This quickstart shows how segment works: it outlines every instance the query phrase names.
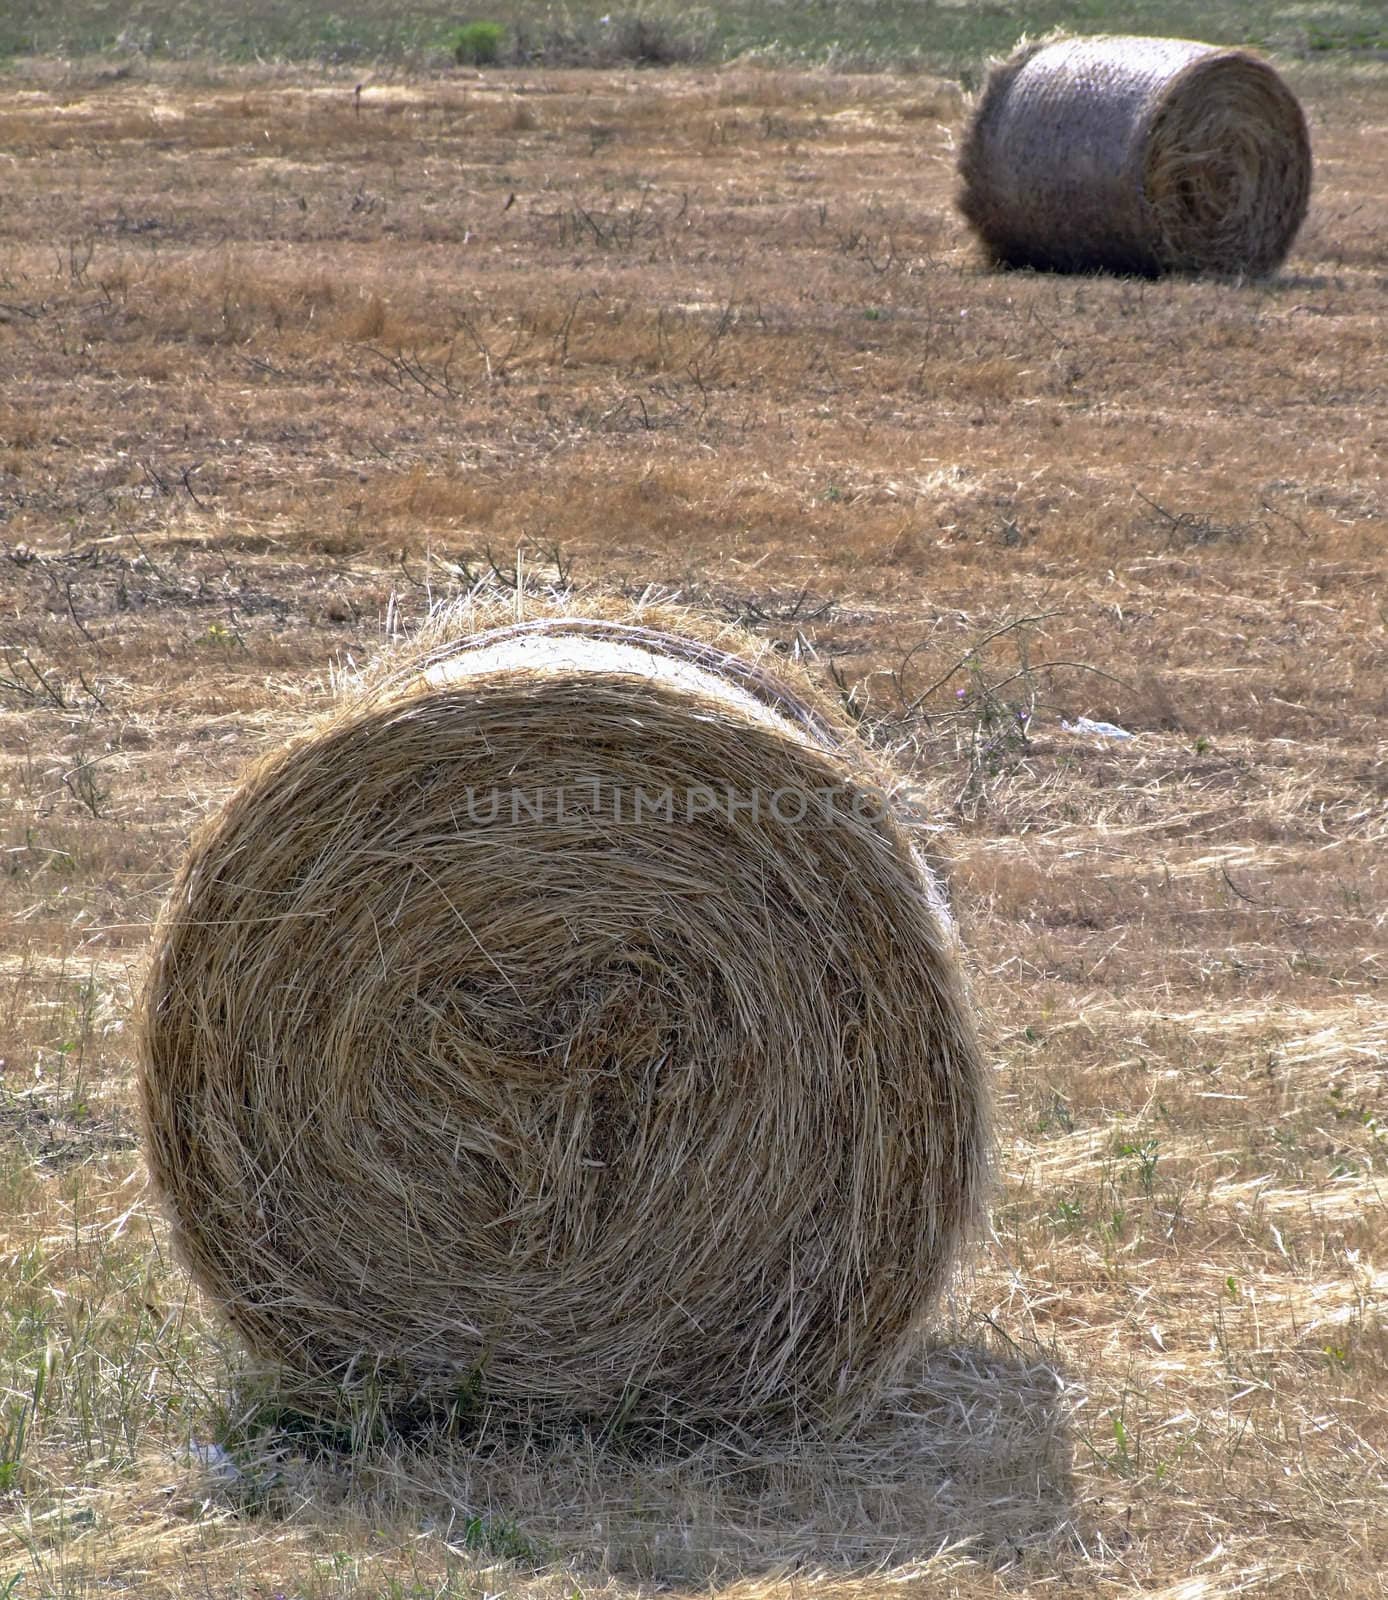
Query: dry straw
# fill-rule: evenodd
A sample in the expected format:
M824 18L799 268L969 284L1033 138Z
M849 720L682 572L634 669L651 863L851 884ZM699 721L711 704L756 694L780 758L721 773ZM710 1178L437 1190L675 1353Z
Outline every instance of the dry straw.
M985 1166L985 1089L952 929L902 806L879 799L888 776L798 666L767 668L707 630L558 616L488 632L449 617L304 738L258 764L194 842L160 924L146 1002L142 1087L150 1165L186 1262L252 1348L312 1380L368 1380L394 1397L449 1397L601 1417L639 1410L753 1421L786 1414L843 1420L897 1374L980 1212Z
M1308 208L1312 157L1305 119L1296 98L1269 64L1246 53L1184 40L1138 37L1061 37L1021 46L1008 61L994 66L974 112L961 154L959 207L993 258L1001 264L1067 271L1105 270L1150 274L1177 271L1264 275L1283 262Z

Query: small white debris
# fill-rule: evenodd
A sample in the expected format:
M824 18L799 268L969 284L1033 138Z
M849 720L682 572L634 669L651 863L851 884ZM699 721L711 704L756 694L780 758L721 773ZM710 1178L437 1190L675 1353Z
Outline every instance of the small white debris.
M1109 739L1126 740L1134 738L1134 734L1111 723L1095 720L1081 716L1072 723L1062 718L1061 726L1064 731Z
M215 1482L226 1484L237 1482L242 1476L241 1471L229 1454L220 1446L214 1443L204 1444L190 1441L186 1451L187 1457L205 1467Z

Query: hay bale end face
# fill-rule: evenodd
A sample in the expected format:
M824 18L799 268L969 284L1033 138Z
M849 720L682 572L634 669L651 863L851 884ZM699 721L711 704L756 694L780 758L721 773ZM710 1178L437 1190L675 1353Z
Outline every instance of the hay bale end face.
M1298 101L1271 66L1248 53L1185 40L1104 36L1054 39L1024 46L992 71L976 106L961 152L959 207L995 263L1062 271L1109 271L1150 275L1184 272L1258 276L1273 272L1284 260L1308 208L1312 163L1307 125Z
M985 1169L985 1087L950 924L933 877L895 803L882 804L884 774L827 698L712 641L597 620L562 618L426 642L314 732L259 765L194 843L159 927L145 1010L142 1088L149 1162L186 1262L252 1348L311 1380L369 1379L402 1400L464 1391L491 1403L596 1416L636 1410L701 1418L843 1417L897 1374L979 1214Z

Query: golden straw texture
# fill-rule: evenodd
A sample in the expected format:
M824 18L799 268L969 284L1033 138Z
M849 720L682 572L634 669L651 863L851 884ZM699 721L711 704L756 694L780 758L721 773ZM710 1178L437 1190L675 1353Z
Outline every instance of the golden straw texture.
M632 1411L751 1421L782 1415L846 1418L896 1375L980 1213L986 1165L986 1090L948 913L888 776L799 667L774 672L720 641L598 618L557 617L486 632L447 619L313 732L256 767L193 844L160 925L146 1000L142 1086L150 1166L186 1262L253 1349L312 1379L367 1379L404 1398L462 1393L491 1403L597 1416Z
M996 263L1065 271L1105 270L1153 275L1176 271L1258 276L1270 273L1283 262L1308 208L1312 160L1306 123L1298 101L1270 65L1252 55L1185 40L1104 36L1054 39L1024 46L1008 61L994 67L977 105L961 153L959 207Z

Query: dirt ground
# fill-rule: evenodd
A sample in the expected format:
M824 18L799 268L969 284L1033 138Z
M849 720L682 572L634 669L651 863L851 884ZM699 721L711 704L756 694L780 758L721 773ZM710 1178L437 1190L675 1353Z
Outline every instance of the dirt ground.
M1376 67L1290 74L1312 121L1317 187L1287 268L1262 284L1055 277L987 271L951 206L964 100L932 79L743 70L377 78L145 66L134 72L33 65L0 81L0 1018L0 1595L599 1595L716 1588L729 1594L1382 1594L1388 1562L1384 924L1388 687L1388 74ZM321 1458L283 1439L225 1458L234 1353L174 1265L146 1204L133 1120L131 1008L155 911L192 826L226 796L240 768L326 702L337 666L368 659L437 600L479 584L528 596L576 587L674 596L818 657L858 713L908 750L936 802L998 1089L1001 1140L994 1224L921 1371L850 1460L632 1465L580 1449L542 1461L509 1448ZM1082 715L1123 728L1121 740L1066 728Z

